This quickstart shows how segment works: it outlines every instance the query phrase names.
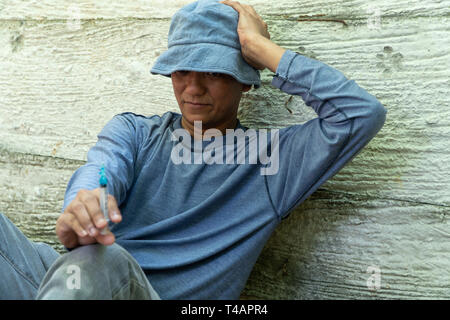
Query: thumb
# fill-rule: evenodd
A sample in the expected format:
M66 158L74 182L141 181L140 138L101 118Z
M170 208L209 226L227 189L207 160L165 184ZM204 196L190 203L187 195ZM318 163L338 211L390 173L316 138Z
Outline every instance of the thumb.
M109 217L112 222L117 223L121 221L122 220L122 216L120 210L119 210L117 202L114 196L110 195L108 195L108 211Z

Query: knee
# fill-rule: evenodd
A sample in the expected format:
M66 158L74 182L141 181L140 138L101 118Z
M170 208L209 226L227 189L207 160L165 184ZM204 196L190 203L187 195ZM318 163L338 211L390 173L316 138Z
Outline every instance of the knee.
M118 257L123 248L116 244L113 244L109 246L105 246L100 244L92 244L90 245L86 245L78 247L63 255L68 260L73 260L79 262L85 262L92 263L97 260L101 260L110 259L115 256Z
M63 255L60 262L66 265L71 264L76 265L82 268L100 266L107 268L120 269L127 268L131 264L137 263L125 249L118 244L114 243L114 244L107 246L96 244L81 246Z
M150 291L147 284L148 282L144 274L134 259L124 248L117 244L106 246L97 244L79 247L63 255L55 262L47 273L43 281L39 290L38 299L48 299L52 297L75 299L109 299L122 298L127 299L131 297L148 297ZM140 285L133 285L138 282Z

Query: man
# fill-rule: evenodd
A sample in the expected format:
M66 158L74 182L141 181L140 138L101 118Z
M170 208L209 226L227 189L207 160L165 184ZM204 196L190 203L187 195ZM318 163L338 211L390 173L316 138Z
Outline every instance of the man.
M3 256L15 267L0 265L3 274L12 274L9 288L18 288L23 296L41 299L68 298L133 299L238 299L255 262L264 245L279 222L329 178L335 174L375 136L385 121L386 110L376 99L340 72L320 62L282 48L271 41L266 24L251 6L232 1L199 0L184 7L173 16L169 33L169 49L159 57L152 69L152 73L171 77L175 96L182 114L168 112L161 116L148 117L125 113L115 116L98 135L98 143L88 152L88 162L74 173L67 187L63 212L57 221L56 232L63 245L71 251L60 257L27 241L4 218L1 224L6 240L19 239L27 254L20 257L2 247ZM226 140L236 130L249 131L237 120L237 112L242 93L260 86L259 70L266 68L275 73L271 84L288 94L298 95L317 112L318 117L304 124L281 129L268 144L273 154L279 153L275 171L262 174L268 163L206 162L174 161L174 148L184 142L184 152L203 156L210 143L216 142L208 133L227 142L213 150L228 156L226 146L237 150L235 139ZM111 232L100 233L107 225L99 206L98 170L105 165L108 180L110 225ZM173 133L181 131L194 138L187 143ZM5 295L5 284L0 291Z

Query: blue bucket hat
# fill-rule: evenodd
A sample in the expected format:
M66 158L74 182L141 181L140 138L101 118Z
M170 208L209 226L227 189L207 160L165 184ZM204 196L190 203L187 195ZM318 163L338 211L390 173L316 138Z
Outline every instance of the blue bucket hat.
M199 0L183 7L174 14L171 21L168 38L168 50L160 55L151 70L151 74L159 74L170 77L172 72L179 70L225 73L235 78L238 82L249 85L254 85L255 89L259 88L261 84L259 71L247 63L243 58L237 30L239 14L232 7L218 2L218 0Z

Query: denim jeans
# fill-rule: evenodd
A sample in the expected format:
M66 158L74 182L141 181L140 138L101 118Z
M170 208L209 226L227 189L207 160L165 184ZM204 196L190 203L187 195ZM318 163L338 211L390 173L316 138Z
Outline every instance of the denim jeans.
M0 299L55 299L59 300L72 299L97 299L101 300L118 299L160 299L135 259L123 248L116 244L105 246L98 244L82 246L62 255L58 253L50 246L43 243L30 241L7 217L0 213Z

